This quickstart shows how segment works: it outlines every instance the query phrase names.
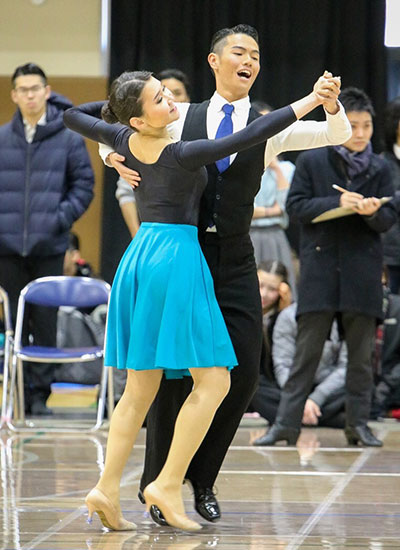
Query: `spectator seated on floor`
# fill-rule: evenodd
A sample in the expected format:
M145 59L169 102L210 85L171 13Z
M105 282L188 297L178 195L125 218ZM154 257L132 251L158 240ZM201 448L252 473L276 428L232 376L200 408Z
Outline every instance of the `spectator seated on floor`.
M288 270L282 262L275 260L267 260L258 264L257 272L259 283L260 295L262 304L263 322L266 339L267 348L271 350L273 328L278 315L284 309L291 304L292 300L291 288L288 283Z
M344 428L345 380L346 376L347 354L346 346L339 336L338 325L334 320L329 338L325 343L319 365L314 380L312 391L309 395L305 404L302 422L304 425ZM281 391L287 380L294 361L297 331L296 312L297 306L295 302L279 313L274 326L272 340L272 361L274 380L269 380L261 376L260 385L252 401L252 407L272 424L275 419L279 403ZM255 445L262 445L263 436L254 442Z
M292 297L291 290L288 280L288 272L284 264L276 260L269 260L258 264L257 271L262 308L263 318L263 335L262 350L260 364L260 370L259 387L248 408L248 412L258 414L258 397L260 393L260 388L264 388L261 393L268 392L266 393L274 392L277 387L272 366L272 337L274 325L279 314L282 311L292 303ZM264 416L268 419L270 415Z
M387 416L400 417L399 413L397 412L400 408L400 296L396 294L391 294L388 288L384 287L384 323L378 327L376 341L375 356L376 374L377 382L374 390L371 414L371 418L375 419Z
M258 264L257 271L262 308L263 318L263 336L260 367L260 385L265 379L265 383L273 382L274 378L272 370L272 334L274 325L279 312L289 305L292 301L291 289L288 282L288 272L286 266L278 260L268 260ZM244 417L260 417L259 413L255 410L251 402Z

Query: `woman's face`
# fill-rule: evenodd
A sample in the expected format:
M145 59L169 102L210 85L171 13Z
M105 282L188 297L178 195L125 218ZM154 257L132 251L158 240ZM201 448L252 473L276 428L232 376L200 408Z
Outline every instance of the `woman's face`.
M161 80L161 84L165 86L172 94L173 98L175 102L190 102L190 99L188 95L184 84L180 80L173 78L167 78Z
M258 270L257 272L258 276L260 293L261 297L263 314L267 313L271 309L279 303L280 295L280 287L282 280L280 276L273 274L267 272L263 270Z
M135 118L142 120L147 127L156 128L154 129L162 128L179 118L179 113L175 105L171 92L158 80L153 77L151 77L147 82L143 89L141 96L142 102L143 112L142 116ZM137 127L139 131L143 128Z

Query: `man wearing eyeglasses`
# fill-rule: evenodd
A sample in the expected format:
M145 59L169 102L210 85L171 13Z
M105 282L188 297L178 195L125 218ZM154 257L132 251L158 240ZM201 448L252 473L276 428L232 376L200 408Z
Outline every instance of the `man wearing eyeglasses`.
M18 299L21 289L34 278L51 275L62 275L65 252L68 246L69 230L72 225L87 209L93 197L94 178L88 154L83 139L77 134L65 128L63 122L63 112L72 105L66 98L52 92L43 69L32 63L17 67L12 77L11 99L17 106L17 111L11 121L0 127L0 190L2 198L0 202L0 284L9 294L12 316L15 323ZM25 376L27 412L36 415L51 414L46 405L54 372L54 365L26 365ZM45 311L37 306L32 306L28 312L28 324L25 338L32 337L36 345L54 346L56 339L56 311Z

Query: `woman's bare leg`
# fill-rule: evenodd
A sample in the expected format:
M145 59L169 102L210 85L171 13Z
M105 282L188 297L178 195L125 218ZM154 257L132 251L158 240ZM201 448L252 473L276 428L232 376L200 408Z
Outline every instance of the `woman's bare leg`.
M229 390L230 384L230 374L226 368L218 367L211 368L197 368L190 371L194 382L193 389L182 406L177 418L172 442L166 462L155 482L149 486L156 487L158 494L162 493L163 499L169 508L180 514L184 514L184 508L182 496L182 483L191 460L204 438L210 426L216 412Z
M101 490L112 502L115 506L119 507L120 482L124 468L132 450L134 443L148 411L157 393L163 372L161 369L145 371L135 371L130 368L127 372L127 379L124 392L113 413L110 425L106 451L105 467L96 488Z

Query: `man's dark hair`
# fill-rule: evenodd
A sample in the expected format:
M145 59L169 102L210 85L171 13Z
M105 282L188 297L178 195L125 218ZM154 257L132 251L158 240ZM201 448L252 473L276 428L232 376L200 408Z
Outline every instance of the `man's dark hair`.
M188 78L186 74L182 71L178 69L173 68L169 68L162 71L155 75L154 75L156 79L161 80L173 78L181 82L184 86L188 95L190 95L190 83Z
M37 75L41 77L44 85L47 85L47 78L43 70L39 66L31 62L17 67L14 72L11 79L13 88L15 86L15 82L16 78L20 76L31 75Z
M343 105L346 112L368 112L372 117L375 116L375 111L371 100L367 94L362 90L358 88L354 87L348 87L343 89L339 97L340 101Z
M249 36L255 40L259 45L259 38L257 30L253 27L249 25L245 24L240 24L230 28L224 28L216 32L213 36L211 42L210 49L210 53L216 53L220 54L226 42L226 38L231 35L238 34L245 34Z
M384 128L385 136L385 149L388 151L393 152L393 146L397 141L397 135L399 130L400 114L400 95L387 104L385 111L385 124Z

